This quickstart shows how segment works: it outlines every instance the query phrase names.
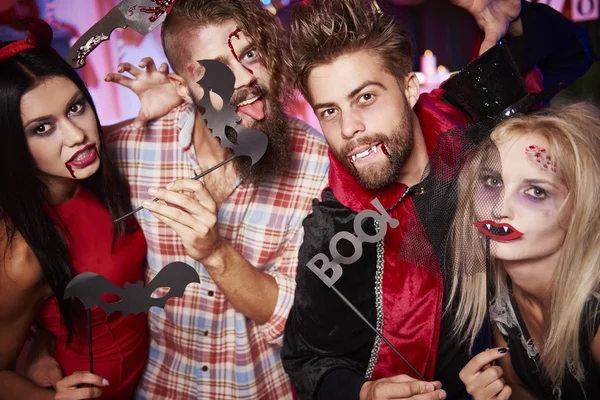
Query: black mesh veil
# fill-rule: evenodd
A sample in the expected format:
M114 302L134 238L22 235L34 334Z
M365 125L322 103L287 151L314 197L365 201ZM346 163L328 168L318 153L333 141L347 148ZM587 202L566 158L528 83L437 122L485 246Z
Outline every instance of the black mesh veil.
M452 93L451 102L474 116L475 122L455 128L440 135L420 183L411 189L411 195L415 209L400 241L399 257L405 261L419 265L428 271L442 276L445 283L445 295L455 288L475 277L485 278L485 294L488 301L493 290L491 277L494 246L501 241L513 240L516 234L509 226L498 223L497 215L502 212L504 195L502 180L502 159L497 147L490 138L490 134L499 123L515 114L526 112L558 91L562 84L534 95L529 94L512 58L505 46L499 45L490 51L486 64L492 68L482 68L482 64L475 61L462 77L458 76L448 81L447 93ZM461 85L461 79L475 80L478 84L469 86L468 94L463 92ZM489 99L485 102L476 103L481 98Z
M497 122L491 119L485 119L469 125L457 128L440 135L424 177L412 197L415 210L413 223L403 237L400 247L399 257L417 264L431 272L442 275L445 287L444 295L447 299L454 293L451 309L456 310L460 296L455 293L474 281L485 282L484 295L489 306L493 289L491 255L495 253L493 247L497 243L484 233L485 229L495 230L492 214L502 209L503 196L501 159L497 148L488 135Z
M411 263L417 264L433 273L446 275L453 268L448 264L453 255L461 252L449 248L449 233L456 215L464 217L467 212L473 213L474 208L491 210L500 199L490 199L491 194L482 181L482 169L487 162L487 169L501 171L500 159L495 146L489 139L491 131L498 123L516 113L526 112L558 91L561 85L534 95L530 94L506 44L501 42L486 52L441 86L445 90L444 99L474 118L474 122L454 128L440 135L420 183L410 190L416 212L406 225L400 246L399 257ZM484 272L486 267L470 261L468 269L470 273ZM477 236L471 236L471 244L475 246ZM468 237L458 238L468 246ZM468 258L468 253L465 248L464 256ZM490 225L490 229L495 232L494 227ZM462 235L467 235L465 228ZM471 212L465 207L471 207Z
M497 193L500 187L492 187L496 182L485 173L494 171L501 176L501 163L497 148L489 138L489 132L497 122L490 119L485 119L463 127L459 127L440 135L424 176L419 185L413 188L412 200L416 211L412 216L413 221L407 224L400 246L399 257L409 262L418 264L431 272L443 275L445 280L451 278L450 274L455 268L453 260L457 256L467 257L471 254L470 247L478 245L475 210L491 210L501 206L501 193ZM462 264L463 271L471 274L485 271L485 263L481 265L473 260ZM452 246L455 241L464 246L464 251L460 251Z

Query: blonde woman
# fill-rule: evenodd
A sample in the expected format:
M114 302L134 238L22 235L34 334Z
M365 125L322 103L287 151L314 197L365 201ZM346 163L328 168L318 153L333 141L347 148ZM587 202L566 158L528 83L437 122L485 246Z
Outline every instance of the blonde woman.
M461 175L459 205L452 228L454 279L450 294L457 306L453 333L458 340L472 342L487 318L486 275L482 272L486 264L486 241L491 244L491 304L489 312L494 331L495 347L477 355L461 370L460 377L475 400L516 398L521 399L600 399L600 313L600 213L597 206L600 196L600 110L589 104L580 103L546 110L535 114L510 118L495 128L491 135L491 145L481 146Z

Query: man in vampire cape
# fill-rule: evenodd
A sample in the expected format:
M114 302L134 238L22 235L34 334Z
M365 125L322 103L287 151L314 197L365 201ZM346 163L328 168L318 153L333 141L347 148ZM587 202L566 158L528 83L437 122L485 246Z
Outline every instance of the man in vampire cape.
M304 221L305 237L300 250L295 302L289 315L284 337L283 362L300 399L352 399L405 398L426 399L465 394L457 374L468 360L470 349L456 345L451 338L449 313L444 315L444 281L438 269L438 254L431 248L415 246L412 254L403 250L406 232L421 240L431 234L419 227L413 198L426 194L420 183L439 134L473 119L495 114L511 104L499 90L523 82L517 66L526 71L536 62L553 79L569 82L586 71L591 62L572 25L548 7L516 2L518 10L506 8L508 21L520 14L508 31L519 36L505 39L516 54L516 65L504 44L494 46L448 82L444 88L419 97L419 82L411 70L412 58L411 39L403 29L376 7L368 7L360 0L309 1L296 10L290 33L298 86L314 108L330 148L329 186L313 204L313 213ZM441 380L444 391L437 382L414 382L417 374L354 313L332 289L332 285L353 304L364 317L397 348L426 381ZM536 44L547 25L560 40ZM489 8L514 5L515 1L489 2ZM494 30L484 21L477 19L488 37ZM355 218L366 209L378 218ZM440 222L440 230L444 230L445 220Z

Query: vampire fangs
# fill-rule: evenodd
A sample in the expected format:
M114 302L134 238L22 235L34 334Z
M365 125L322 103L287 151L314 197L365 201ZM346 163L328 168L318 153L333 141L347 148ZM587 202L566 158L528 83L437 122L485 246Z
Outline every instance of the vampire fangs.
M518 238L524 235L523 234L507 223L497 223L493 221L489 220L485 220L474 223L477 229L485 235L495 240L500 241L510 241Z

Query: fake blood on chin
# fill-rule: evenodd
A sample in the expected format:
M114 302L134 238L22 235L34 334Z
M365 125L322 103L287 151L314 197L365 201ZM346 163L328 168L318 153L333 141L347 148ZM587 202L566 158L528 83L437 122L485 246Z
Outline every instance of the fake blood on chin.
M98 157L98 153L94 144L92 144L87 146L83 149L75 153L69 161L64 164L73 178L76 179L74 168L84 168L91 164L95 162ZM85 155L81 157L79 156L85 154Z

